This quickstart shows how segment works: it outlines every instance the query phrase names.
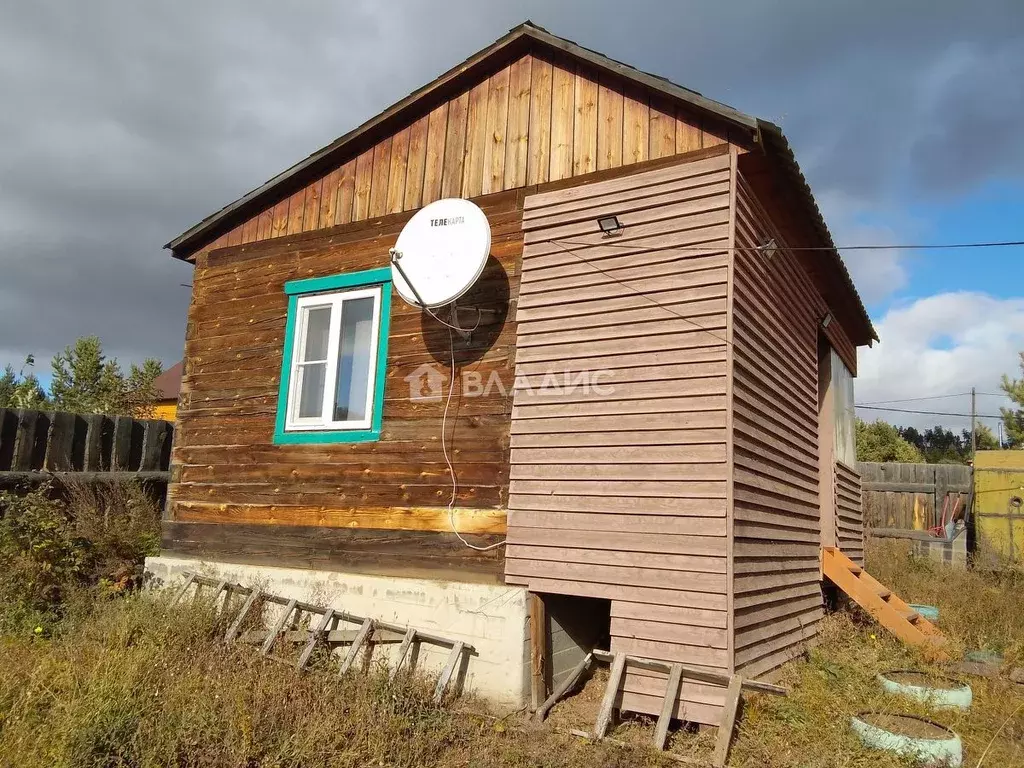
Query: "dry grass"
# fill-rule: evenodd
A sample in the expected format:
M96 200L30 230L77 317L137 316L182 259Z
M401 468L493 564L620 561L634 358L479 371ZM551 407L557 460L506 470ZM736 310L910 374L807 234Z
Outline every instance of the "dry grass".
M579 767L675 765L647 747L654 727L650 719L626 719L610 735L635 747L595 744L563 734L569 728L591 729L604 687L605 673L598 673L580 693L555 708L545 729L530 728L519 715L500 720L453 711L475 704L461 700L446 708L431 704L429 680L401 679L393 684L378 670L363 675L303 674L258 658L250 648L226 648L215 640L223 626L204 608L170 609L160 598L134 596L98 602L90 614L67 620L51 639L16 635L0 640L0 765L29 768L113 766L439 766ZM782 671L778 681L792 689L790 697L748 696L729 764L753 768L830 768L834 766L906 766L899 758L863 749L849 731L849 716L866 709L925 715L956 730L965 741L966 766L975 766L987 748L982 767L1024 765L1024 708L1024 688L1005 680L971 679L976 701L970 713L944 712L882 693L874 679L877 672L907 667L950 673L950 668L931 667L853 610L826 618L817 648ZM950 570L917 561L899 547L872 548L868 568L910 600L937 604L955 650L984 645L1018 659L1024 628L1012 579ZM715 732L674 732L669 743L674 753L705 757L711 753Z

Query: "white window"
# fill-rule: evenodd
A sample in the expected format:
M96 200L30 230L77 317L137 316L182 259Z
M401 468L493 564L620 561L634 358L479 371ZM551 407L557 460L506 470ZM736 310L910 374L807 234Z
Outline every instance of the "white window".
M302 296L297 299L285 431L320 430L365 430L370 428L373 416L381 297L381 285L328 294Z

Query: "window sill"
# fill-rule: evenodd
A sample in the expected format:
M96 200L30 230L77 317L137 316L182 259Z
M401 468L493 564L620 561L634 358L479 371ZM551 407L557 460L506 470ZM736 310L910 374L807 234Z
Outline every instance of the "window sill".
M380 441L380 429L367 429L365 430L324 431L275 431L273 442L275 445L296 444L335 444L369 442Z

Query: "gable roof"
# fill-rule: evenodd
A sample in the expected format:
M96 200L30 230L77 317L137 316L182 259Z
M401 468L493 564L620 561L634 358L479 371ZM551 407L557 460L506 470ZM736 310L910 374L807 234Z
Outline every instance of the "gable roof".
M154 386L158 400L178 400L183 374L183 361L179 361L159 375L154 381Z
M429 97L456 90L483 70L494 58L512 56L535 45L564 54L692 107L696 111L716 118L749 138L751 144L760 146L776 160L792 186L820 242L830 249L828 255L841 276L844 289L853 297L854 313L861 328L855 334L855 343L862 344L878 338L849 274L841 259L818 207L781 128L770 122L746 114L658 76L644 72L553 34L527 20L492 44L379 114L188 229L165 245L178 258L186 258L225 229L265 207L281 196L283 188L290 188L342 161L367 134L385 131L389 126L401 123Z

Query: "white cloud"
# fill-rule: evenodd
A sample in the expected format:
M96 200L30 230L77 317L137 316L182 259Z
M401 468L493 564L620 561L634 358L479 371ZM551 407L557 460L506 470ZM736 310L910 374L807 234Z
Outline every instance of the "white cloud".
M881 342L861 352L855 399L861 403L966 393L973 387L983 393L998 393L1001 375L1020 377L1018 353L1024 349L1024 298L999 299L983 293L950 292L919 299L910 304L890 309L876 325ZM867 419L882 418L893 423L925 427L940 423L955 430L969 427L970 418L862 410L858 414ZM970 412L970 397L962 394L956 397L888 404L892 408L965 414ZM998 407L1009 403L1003 398L981 395L978 399L978 413L998 414ZM995 430L998 420L985 418L985 422Z

